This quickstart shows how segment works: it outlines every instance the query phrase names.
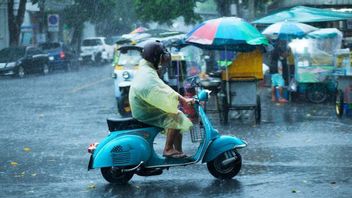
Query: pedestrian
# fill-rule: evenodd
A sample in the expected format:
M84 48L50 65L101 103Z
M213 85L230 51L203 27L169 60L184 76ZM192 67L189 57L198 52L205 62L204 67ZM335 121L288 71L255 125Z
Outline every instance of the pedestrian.
M181 102L190 105L194 103L194 99L186 98L175 91L169 86L163 82L158 74L165 65L169 64L171 60L171 56L165 47L159 42L149 42L144 46L142 54L143 58L139 64L139 69L134 78L131 84L129 96L129 100L132 112L132 116L136 119L144 123L165 129L166 135L166 141L163 153L163 156L173 158L181 158L186 157L182 149L182 132L187 131L192 127L192 123L185 114L178 110L179 103Z
M285 65L286 61L285 56L286 58L286 51L283 47L282 43L279 42L276 46L272 52L271 59L271 65L270 70L271 76L272 88L271 93L273 102L277 101L283 103L289 102L283 97L283 87L285 84L285 82L283 78L283 68ZM276 95L276 90L280 91L279 92L279 96L277 98Z

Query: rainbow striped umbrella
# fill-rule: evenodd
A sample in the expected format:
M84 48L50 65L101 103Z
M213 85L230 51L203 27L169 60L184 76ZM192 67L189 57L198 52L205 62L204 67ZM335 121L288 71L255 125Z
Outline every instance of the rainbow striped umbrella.
M267 39L253 26L251 24L240 18L234 17L223 17L219 18L205 21L197 26L187 34L185 38L186 42L206 49L224 50L225 49L229 50L242 51L250 51L258 45L268 45Z

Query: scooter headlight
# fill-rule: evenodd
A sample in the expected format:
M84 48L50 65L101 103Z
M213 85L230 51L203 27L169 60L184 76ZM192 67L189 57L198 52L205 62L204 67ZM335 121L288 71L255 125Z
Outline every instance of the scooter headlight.
M122 74L122 77L127 80L128 79L130 78L130 73L126 71L125 70Z

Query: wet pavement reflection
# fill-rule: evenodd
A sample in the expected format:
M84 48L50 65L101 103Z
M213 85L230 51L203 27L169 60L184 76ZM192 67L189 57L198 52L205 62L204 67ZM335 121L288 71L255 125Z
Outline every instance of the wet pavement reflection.
M260 125L255 124L252 112L231 113L229 125L220 125L218 113L208 113L213 125L223 134L235 135L247 141L249 146L239 151L244 159L241 171L233 180L225 181L214 179L209 173L204 163L191 166L171 168L159 176L147 177L134 176L128 185L121 186L109 184L102 178L99 170L87 171L88 156L87 147L90 143L97 142L107 135L106 118L115 115L116 111L113 93L113 82L110 76L112 69L109 65L98 67L84 67L78 72L60 72L44 76L32 76L22 79L0 78L1 109L0 120L0 141L3 149L0 149L0 186L3 191L0 197L169 197L327 197L350 197L352 182L352 136L351 131L352 117L337 119L332 101L322 104L312 104L302 100L285 104L270 102L270 88L265 87L259 88L262 102L262 121ZM184 148L187 153L195 152L196 145L191 143L188 133L184 136ZM159 153L165 144L165 136L158 135L154 146Z

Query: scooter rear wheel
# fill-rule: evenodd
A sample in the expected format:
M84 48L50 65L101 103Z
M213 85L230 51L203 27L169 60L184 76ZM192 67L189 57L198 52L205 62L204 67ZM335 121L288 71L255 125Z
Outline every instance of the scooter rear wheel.
M236 160L230 164L226 166L223 166L222 163L226 158L226 157L225 153L223 153L213 160L208 162L207 163L207 167L209 172L215 177L219 179L230 179L237 175L239 172L241 168L242 164L242 159L240 154L236 151L234 151L234 152L236 156Z
M129 179L130 181L134 174L134 172L122 172L122 171L117 169L113 169L113 167L103 167L105 168L101 168L101 173L105 180L111 183L120 184L124 184L128 183Z

